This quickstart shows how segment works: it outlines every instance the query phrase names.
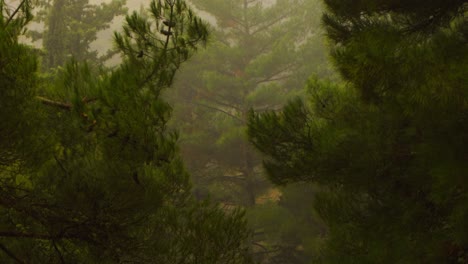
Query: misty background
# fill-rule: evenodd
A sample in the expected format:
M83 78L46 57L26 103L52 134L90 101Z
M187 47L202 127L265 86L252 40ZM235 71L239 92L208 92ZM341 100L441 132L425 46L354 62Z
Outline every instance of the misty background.
M284 0L189 0L120 1L56 0L2 1L0 76L3 114L0 147L0 206L0 249L11 263L85 263L222 263L299 264L322 263L468 263L467 211L467 85L467 3L463 0L445 2L441 0L420 1Z

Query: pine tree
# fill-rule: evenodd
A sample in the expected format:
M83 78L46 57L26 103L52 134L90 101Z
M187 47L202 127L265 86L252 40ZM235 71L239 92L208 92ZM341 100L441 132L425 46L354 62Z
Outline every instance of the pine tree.
M44 23L44 29L42 32L34 31L27 32L33 41L42 40L42 44L44 52L43 65L44 69L50 69L62 66L72 57L78 61L89 61L87 63L100 64L114 55L117 51L108 50L106 55L98 56L98 51L90 49L90 44L97 39L97 33L110 28L111 23L116 16L122 16L126 14L127 10L125 6L126 1L114 0L109 3L103 3L99 5L89 3L89 0L55 0L53 1L39 1L41 7L34 21Z
M311 79L307 87L310 97L307 102L296 100L287 105L281 113L250 114L249 133L251 142L266 155L265 166L272 181L278 184L307 181L321 184L322 192L316 199L317 210L328 226L327 244L323 251L324 263L465 263L468 259L468 212L466 147L468 139L466 70L468 65L466 1L340 1L326 0L328 10L323 19L331 45L332 58L344 81L340 84Z
M20 6L14 9L10 9L3 0L0 4L0 10L2 10L0 22L2 31L1 32L0 50L2 55L0 61L0 94L1 102L0 100L2 130L0 129L0 165L14 164L21 155L20 153L15 153L15 150L26 148L28 144L21 132L31 130L33 126L28 120L30 108L30 102L36 92L37 80L36 76L30 73L35 71L37 62L34 57L28 56L27 48L23 45L18 44L18 36L23 28L32 18L30 11L29 2L25 2Z
M173 102L181 102L176 113L181 126L186 127L182 135L185 141L184 149L187 158L193 161L188 165L198 174L199 187L208 186L211 191L225 189L214 196L225 203L249 206L255 205L257 197L265 190L266 184L259 169L260 160L245 138L245 128L247 113L252 107L258 110L274 109L279 107L291 91L290 87L296 87L305 79L304 70L308 66L307 76L311 67L318 67L324 59L319 47L313 52L306 48L314 43L320 45L320 33L316 28L319 22L317 12L319 7L308 1L237 1L198 0L192 2L198 8L213 16L215 20L213 39L206 51L198 56L184 68L176 84L178 91ZM304 62L315 57L318 63L310 64ZM325 69L316 69L318 74Z
M18 43L18 38L30 17L30 2L24 0L17 12L8 12L2 0L0 23L0 73L2 117L0 164L0 257L3 263L120 263L125 262L148 263L250 263L245 244L248 234L242 211L225 212L210 204L197 202L191 198L189 178L177 150L177 133L166 128L171 108L160 96L171 84L175 72L200 44L206 42L207 32L204 23L181 1L152 2L148 17L134 13L128 16L122 33L116 33L115 38L124 59L122 64L110 72L96 72L85 64L72 61L59 71L53 83L40 79L36 55L30 48ZM42 86L52 86L45 89L37 89ZM48 94L37 94L48 90Z
M276 200L279 194L267 181L261 168L261 160L246 138L246 129L247 113L251 107L257 110L278 109L288 97L299 92L295 87L300 87L311 71L322 77L329 73L326 63L322 40L322 32L319 28L320 18L319 12L320 6L317 1L242 1L195 0L191 2L199 9L207 13L212 18L213 36L206 50L198 54L182 70L175 83L176 93L171 95L175 106L175 127L182 127L181 136L183 155L194 178L195 194L201 198L208 197L222 203L227 207L241 206L248 208L248 217L251 226L255 231L252 246L257 261L261 263L294 263L293 257L286 261L278 255L303 254L297 250L300 239L288 239L286 233L290 231L272 233L267 224L279 222L268 217L277 213L285 220L289 218L282 215L287 209L277 207Z

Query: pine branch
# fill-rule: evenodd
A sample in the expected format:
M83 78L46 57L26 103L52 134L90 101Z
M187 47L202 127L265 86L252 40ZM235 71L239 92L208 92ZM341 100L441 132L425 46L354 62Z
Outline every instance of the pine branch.
M266 77L257 81L256 80L256 85L266 82L275 81L289 78L290 76L286 74L287 75L282 76L278 76L279 75L288 71L292 69L296 66L298 66L298 63L292 63L285 66L285 67L280 69ZM278 77L276 77L277 75Z
M252 35L258 34L257 33L267 29L289 17L292 15L292 11L289 12L284 14L264 25L260 26L251 32L251 36ZM260 25L263 23L260 23L256 25L251 26L254 27L255 27L260 24Z
M220 101L210 96L212 95L208 93L200 89L199 88L199 93L204 93L200 95L205 99L219 105L226 107L232 108L238 111L241 111L241 108L232 104ZM220 100L226 100L221 95L215 94L213 95L216 96L220 98Z

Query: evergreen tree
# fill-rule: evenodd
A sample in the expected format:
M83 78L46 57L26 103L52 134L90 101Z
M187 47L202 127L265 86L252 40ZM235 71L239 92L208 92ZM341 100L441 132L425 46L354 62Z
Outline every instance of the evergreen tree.
M226 212L206 203L200 203L191 198L189 178L177 151L177 134L165 128L172 108L160 97L163 90L170 86L177 69L207 37L206 27L181 0L152 2L148 17L135 13L127 17L123 32L114 36L124 59L121 65L109 73L94 72L87 65L71 61L60 71L52 84L40 78L36 57L31 49L18 43L18 38L30 17L29 1L23 0L17 11L9 12L4 2L0 1L0 48L1 120L4 124L0 130L0 259L5 263L250 263L244 242L248 235L241 210ZM38 91L48 92L39 96Z
M316 201L317 210L328 226L329 237L323 251L323 262L328 263L466 263L468 259L468 243L467 146L468 140L467 77L468 61L466 1L401 1L381 0L377 1L325 0L328 10L323 19L331 45L332 58L343 79L342 85L311 79L307 87L310 97L306 103L295 99L279 113L250 114L249 133L251 142L265 154L265 167L272 181L278 184L307 181L321 184L322 190Z
M34 41L42 39L42 45L44 50L43 67L49 69L64 65L66 61L72 57L79 61L87 61L90 63L99 64L113 56L117 52L109 50L108 53L102 56L98 56L98 51L90 49L90 44L97 39L97 32L108 29L115 16L126 15L127 9L125 6L125 1L118 0L114 0L109 3L102 3L99 5L89 3L89 0L60 0L46 1L39 1L42 8L37 15L35 21L44 23L44 30L41 32L31 30L28 34Z

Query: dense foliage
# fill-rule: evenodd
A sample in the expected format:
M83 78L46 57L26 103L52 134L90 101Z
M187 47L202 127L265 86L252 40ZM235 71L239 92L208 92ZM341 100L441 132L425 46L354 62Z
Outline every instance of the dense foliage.
M166 128L171 108L161 97L162 92L171 85L175 72L197 47L206 41L207 33L204 23L181 0L152 2L147 17L134 13L128 16L122 33L116 33L115 40L124 59L121 65L109 72L93 70L84 63L70 61L52 78L42 78L34 50L17 42L26 24L31 18L30 2L24 0L14 12L4 2L0 1L0 103L1 109L0 150L0 260L4 263L250 263L245 243L248 234L242 212L237 210L227 212L205 202L201 203L191 198L189 178L178 153L176 133Z
M468 73L468 4L466 0L323 0L326 9L319 28L322 6L315 0L193 0L189 2L212 23L208 27L183 0L152 0L149 9L127 15L120 33L115 33L113 50L101 57L89 48L99 31L108 29L114 17L126 13L125 1L114 0L104 5L84 0L23 0L16 2L0 0L0 263L116 263L244 264L369 263L468 263ZM327 37L331 60L339 77L331 71L322 46L323 31ZM42 40L43 48L33 48L20 42L27 36ZM117 53L122 62L109 70L102 62ZM44 26L44 31L27 33L31 20ZM194 174L194 191L182 158ZM192 58L200 46L209 47ZM179 132L180 127L182 147L179 152ZM176 119L170 123L174 106ZM32 12L32 2L40 7Z
M313 182L321 185L321 193L316 198L316 208L328 227L328 239L321 256L324 263L466 263L468 259L468 197L467 193L468 155L468 90L467 1L420 0L402 1L382 0L376 1L326 0L327 11L323 20L330 43L333 61L343 80L341 84L311 78L307 86L310 99L306 102L299 100L292 101L280 112L251 114L249 122L250 141L266 155L264 163L271 180L279 185L294 182Z

